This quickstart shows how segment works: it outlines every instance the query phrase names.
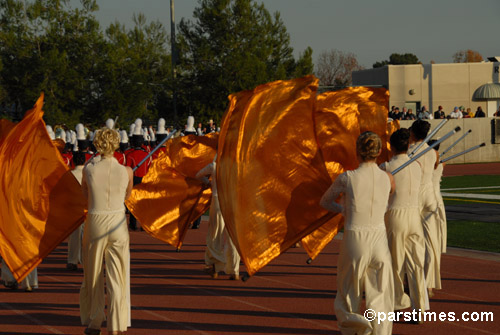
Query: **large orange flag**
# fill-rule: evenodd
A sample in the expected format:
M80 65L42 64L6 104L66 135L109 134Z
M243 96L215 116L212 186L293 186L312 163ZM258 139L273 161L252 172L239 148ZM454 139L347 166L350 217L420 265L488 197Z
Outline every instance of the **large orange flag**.
M366 131L373 131L381 137L383 145L383 151L379 158L379 163L388 160L388 152L387 139L394 130L392 127L388 128L387 121L389 98L389 92L383 88L354 87L331 92L327 92L318 96L315 113L316 131L318 142L322 152L325 163L332 181L343 172L357 168L358 164L356 153L356 141L359 135ZM303 239L302 244L309 256L314 259L333 238L337 233L343 223L343 217L338 213L334 218Z
M166 150L152 163L147 174L143 179L141 184L135 186L130 197L126 202L128 208L139 221L143 229L154 237L180 248L189 224L209 209L211 197L211 189L206 189L195 177L196 173L208 164L212 162L216 153L218 133L202 136L189 135L172 139L166 142Z
M15 125L14 123L6 119L0 119L0 145L3 140L7 135L10 131Z
M318 80L311 75L300 79L274 82L259 86L251 91L240 92L229 97L230 101L221 129L217 163L217 183L220 205L228 231L246 266L249 275L253 274L304 236L310 233L334 216L319 206L320 198L329 186L331 182L316 140L313 115Z
M15 125L0 142L0 190L0 254L12 272L16 280L20 281L30 272L83 221L86 202L82 194L80 185L68 169L47 133L42 117L43 93L32 110L28 111L22 121Z

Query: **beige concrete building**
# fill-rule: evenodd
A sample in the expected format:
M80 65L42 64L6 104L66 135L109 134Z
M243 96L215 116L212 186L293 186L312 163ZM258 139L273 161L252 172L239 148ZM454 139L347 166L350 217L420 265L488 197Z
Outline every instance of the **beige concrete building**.
M413 108L414 113L425 105L430 112L436 111L439 105L443 106L446 116L450 114L455 106L469 108L474 113L479 105L489 118L495 113L500 105L500 56L496 62L469 63L432 64L402 65L390 65L380 68L370 69L353 72L352 77L353 86L382 86L388 88L390 95L390 106Z

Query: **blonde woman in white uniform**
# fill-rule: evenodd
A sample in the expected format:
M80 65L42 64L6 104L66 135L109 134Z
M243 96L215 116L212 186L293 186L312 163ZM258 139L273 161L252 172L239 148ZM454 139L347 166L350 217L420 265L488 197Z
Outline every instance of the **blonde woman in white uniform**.
M361 163L355 171L348 171L340 175L322 197L320 205L328 210L335 212L341 212L345 218L344 234L339 257L337 279L337 293L334 305L339 327L343 334L391 334L392 328L392 322L374 320L370 322L361 314L361 302L364 290L366 299L366 308L379 312L389 313L394 311L394 288L391 257L388 245L384 216L388 203L389 196L394 188L394 180L390 174L381 170L376 163L376 159L381 153L381 140L374 132L365 132L358 137L356 145L358 159ZM334 201L342 194L345 198L345 208Z
M422 156L417 160L420 164L422 170L422 174L419 198L421 218L424 231L425 243L425 261L424 268L426 284L429 292L429 297L433 296L433 289L441 289L440 266L441 245L440 238L440 231L435 213L437 209L437 202L432 179L437 160L437 154L433 149ZM410 147L410 151L425 139L430 128L430 124L426 121L422 120L416 120L410 128L411 140L413 143ZM425 144L415 153L419 153L429 147Z
M132 168L121 166L113 156L114 151L119 147L120 138L117 131L108 128L104 128L97 131L94 138L94 144L101 155L101 160L88 163L83 170L82 189L84 194L88 199L88 213L83 235L82 249L84 276L80 294L80 313L82 324L87 326L85 334L99 334L102 323L105 319L104 308L105 304L104 277L102 262L104 257L106 268L106 287L108 294L108 310L107 325L108 333L114 335L125 334L130 322L129 249L129 236L125 212L124 201L129 197L133 184Z
M394 176L396 188L389 201L389 207L385 217L390 251L391 251L394 276L395 294L395 310L401 310L411 307L418 311L425 312L426 290L424 271L425 251L425 240L420 216L419 201L420 181L422 172L419 163L415 162L409 165ZM381 168L389 173L410 160L407 153L409 145L410 131L403 128L392 134L390 140L392 150L395 154L390 161L382 164ZM406 273L408 280L410 298L404 291L404 277Z

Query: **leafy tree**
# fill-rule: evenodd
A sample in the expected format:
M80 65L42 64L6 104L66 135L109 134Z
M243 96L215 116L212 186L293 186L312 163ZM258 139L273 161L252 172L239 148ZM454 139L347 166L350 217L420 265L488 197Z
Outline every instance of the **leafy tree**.
M421 63L416 55L410 53L402 54L394 53L390 55L389 60L379 61L373 64L373 68L384 67L382 66L389 65L394 65L415 64L419 64Z
M479 62L483 61L483 57L482 56L479 52L469 49L465 50L461 50L456 52L453 56L453 62L456 63L466 63Z
M204 120L211 118L219 120L227 105L227 97L230 93L253 88L257 85L271 81L312 73L312 49L307 49L296 62L293 56L293 50L290 46L290 38L278 12L272 15L261 5L252 0L201 0L193 15L195 22L180 20L178 45L180 52L179 78L177 84L179 88L179 103L182 115L193 114L199 119Z
M320 84L326 86L349 86L352 82L352 72L363 68L358 62L354 54L333 49L328 51L323 51L318 57L316 68L316 75L320 80Z

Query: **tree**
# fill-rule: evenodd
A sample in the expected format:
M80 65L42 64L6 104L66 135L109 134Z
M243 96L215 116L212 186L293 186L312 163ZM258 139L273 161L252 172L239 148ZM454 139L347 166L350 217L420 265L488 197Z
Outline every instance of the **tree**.
M320 81L320 85L329 86L349 86L352 82L352 72L363 68L358 62L355 55L352 53L345 52L334 49L327 51L323 51L318 57L316 68L316 75Z
M461 50L456 52L453 56L453 62L456 63L466 63L479 62L483 61L483 58L481 54L476 51L469 49L465 50Z
M421 63L416 55L410 53L402 54L394 53L390 55L389 60L380 61L373 64L373 68L384 67L382 66L389 65L394 65L415 64L419 64Z
M179 23L178 47L180 54L177 85L179 92L180 115L195 114L199 120L211 118L219 120L227 105L227 96L232 93L253 88L260 84L280 79L286 79L307 74L312 72L312 49L307 49L296 62L293 56L293 50L290 46L290 37L278 13L271 15L262 4L258 4L252 0L201 0L193 15L194 22L183 20Z

